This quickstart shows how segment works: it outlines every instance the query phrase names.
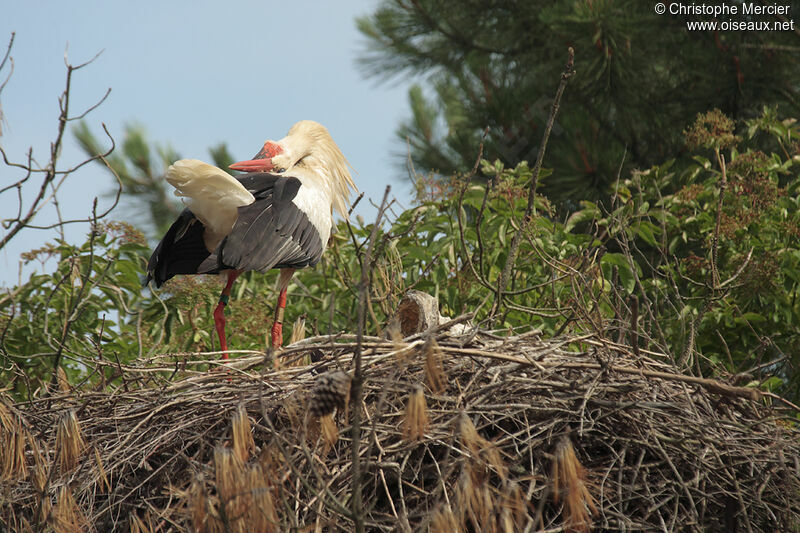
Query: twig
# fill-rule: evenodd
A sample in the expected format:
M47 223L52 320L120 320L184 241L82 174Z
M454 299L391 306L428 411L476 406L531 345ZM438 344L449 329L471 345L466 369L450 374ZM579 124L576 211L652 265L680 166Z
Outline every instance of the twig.
M27 174L16 182L0 190L0 194L14 188L18 190L18 213L15 218L3 220L3 225L8 230L0 241L0 250L24 228L36 228L30 223L44 206L54 199L65 179L76 170L90 161L109 155L114 148L113 140L104 125L106 133L112 141L112 149L102 155L91 158L66 171L59 171L57 167L60 155L67 123L77 117L71 117L69 112L72 78L74 72L90 64L98 57L99 53L90 60L76 66L70 64L65 53L64 59L67 71L65 88L59 98L59 107L60 111L56 136L50 147L50 155L47 165L43 168L33 169L32 148L28 153L28 164L11 163L4 150L0 147L0 152L6 165L24 170ZM22 185L26 183L34 173L43 173L42 180L38 192L28 204L27 211L23 214L23 208ZM60 221L55 225L37 227L43 229L51 229L55 227L61 227L66 223L91 221L88 219L72 221ZM108 92L98 102L80 116L84 116L99 106L108 97ZM50 190L50 196L46 197ZM60 180L56 181L60 175Z
M718 146L715 150L718 163L720 166L721 173L715 225L714 233L712 239L712 255L711 259L712 279L712 289L715 291L721 287L718 266L718 246L724 197L727 185L726 168L725 159Z
M381 221L383 217L391 187L387 186L377 214L376 220L369 238L368 245L364 260L361 265L361 278L358 286L359 300L358 308L356 350L354 357L354 371L352 381L352 394L353 407L351 432L352 444L351 454L352 460L351 470L352 484L352 492L351 511L356 533L363 533L365 516L362 500L360 445L361 437L361 412L363 399L362 346L367 299L369 288L369 270L373 249Z
M482 263L483 249L481 227L480 228L481 217L488 198L490 187L489 183L486 184L486 188L481 208L476 219L476 228L478 247L478 271L476 269L466 244L464 228L464 224L462 220L463 200L465 192L469 188L472 178L476 173L482 157L485 138L489 130L488 126L484 131L479 147L477 157L471 172L464 179L464 183L460 190L456 208L456 213L459 230L459 237L465 259L473 275L478 282L489 290L493 290L492 286L484 276Z
M491 327L495 318L501 307L505 291L514 266L523 234L525 234L535 212L535 199L539 176L551 131L560 105L560 101L569 79L574 73L574 50L570 47L568 51L568 60L564 70L551 108L547 123L541 142L536 162L533 168L526 209L522 219L519 231L515 232L507 255L506 262L497 282L495 300L491 310L489 323Z

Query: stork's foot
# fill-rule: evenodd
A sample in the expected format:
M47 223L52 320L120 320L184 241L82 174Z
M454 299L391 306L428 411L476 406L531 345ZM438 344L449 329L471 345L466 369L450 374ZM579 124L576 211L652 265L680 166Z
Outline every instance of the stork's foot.
M277 322L277 321L273 323L271 334L272 349L277 349L281 347L283 338L282 335L282 322Z

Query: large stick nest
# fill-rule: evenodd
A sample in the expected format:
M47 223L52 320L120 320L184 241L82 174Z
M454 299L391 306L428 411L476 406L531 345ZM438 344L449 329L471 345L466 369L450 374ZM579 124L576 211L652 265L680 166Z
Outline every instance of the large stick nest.
M797 428L755 392L681 375L657 354L640 352L595 336L543 340L534 334L500 338L484 333L465 339L439 334L438 343L418 336L395 342L368 337L364 343L364 414L359 448L366 529L374 531L600 531L789 531L800 527L800 442ZM354 405L343 408L346 391L334 378L312 391L319 376L350 369L357 344L350 337L308 339L287 348L277 359L262 356L236 359L226 371L206 371L217 361L194 362L173 354L118 369L123 384L111 392L65 391L14 405L6 397L0 404L3 493L0 530L177 531L351 531L352 461L351 418ZM339 403L335 417L311 415Z

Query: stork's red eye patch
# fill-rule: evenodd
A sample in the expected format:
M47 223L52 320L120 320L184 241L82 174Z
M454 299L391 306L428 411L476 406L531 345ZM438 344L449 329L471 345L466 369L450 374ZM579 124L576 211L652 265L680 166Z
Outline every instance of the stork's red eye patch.
M283 152L283 148L279 145L271 141L267 141L264 145L264 154L266 158L271 158Z

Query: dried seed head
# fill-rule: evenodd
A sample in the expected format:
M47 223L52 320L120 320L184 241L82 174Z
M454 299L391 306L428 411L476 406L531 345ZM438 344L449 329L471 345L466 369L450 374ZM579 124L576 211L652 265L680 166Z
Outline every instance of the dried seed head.
M418 384L410 394L407 402L405 418L403 422L403 435L406 440L411 441L420 440L424 437L424 433L428 423L426 400L421 386Z
M563 497L564 505L564 526L566 531L577 533L585 533L591 530L591 516L596 516L598 511L595 502L586 485L586 471L579 461L569 438L565 436L559 443L556 448L552 472L552 491L554 503L559 503Z
M3 451L0 461L0 481L13 481L26 478L27 473L25 455L25 442L27 432L10 410L0 400L0 447Z
M309 406L310 413L314 416L319 417L332 413L335 409L346 410L350 399L351 378L347 373L340 371L331 372L318 376L312 390Z
M423 348L425 356L425 378L429 388L436 394L442 394L446 389L446 377L442 361L442 352L438 345L432 336L426 342Z
M61 486L58 492L57 498L57 502L50 516L53 529L58 532L86 531L89 525L85 516L76 503L72 493L67 486Z
M56 439L56 449L59 469L62 473L72 470L76 465L86 446L77 417L74 410L69 410L61 419L58 425Z
M72 388L67 377L66 373L63 368L59 366L56 372L57 381L59 390L66 393L71 392Z
M324 455L335 445L338 440L338 431L332 414L327 414L327 415L320 417L321 432L325 446Z
M251 431L251 425L245 407L240 403L232 418L232 433L233 451L240 462L245 463L249 458L251 453L255 448L255 443Z
M95 446L93 449L95 458L97 477L97 481L100 486L105 487L106 491L111 491L110 482L107 475L102 459L98 450Z
M300 315L295 321L293 325L289 345L293 344L302 340L306 337L305 331L305 327L306 321L305 315Z
M431 521L429 529L429 533L452 533L461 531L457 520L452 510L449 505L442 505L435 513Z

